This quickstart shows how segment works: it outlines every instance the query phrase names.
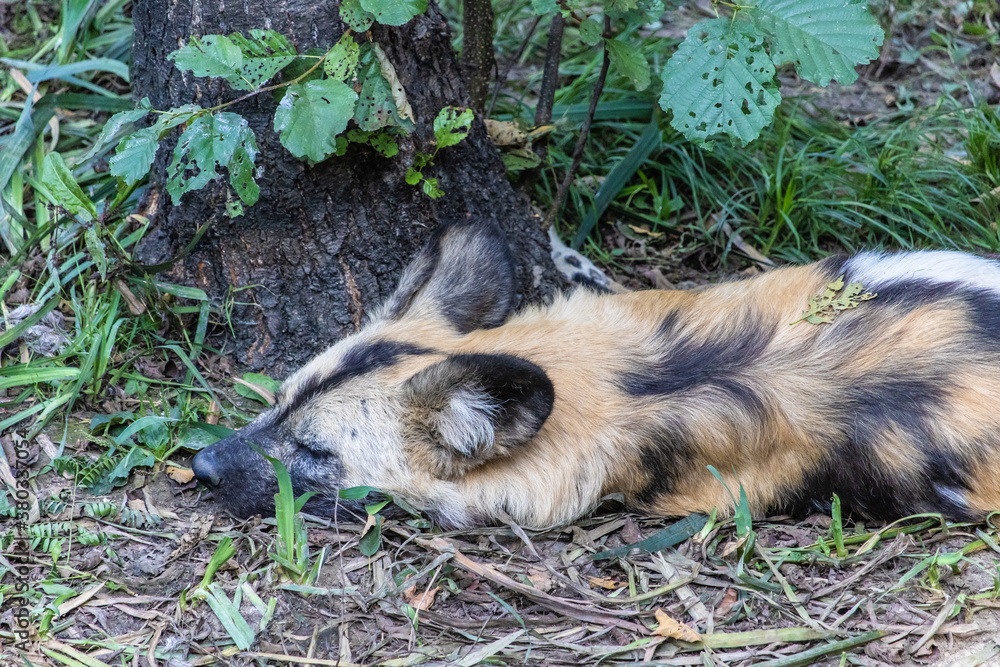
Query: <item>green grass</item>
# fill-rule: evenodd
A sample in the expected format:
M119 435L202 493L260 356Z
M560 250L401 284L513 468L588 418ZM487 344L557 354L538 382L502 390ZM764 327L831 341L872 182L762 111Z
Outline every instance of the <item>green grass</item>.
M662 232L669 245L712 245L723 255L728 249L728 238L721 230L725 222L764 255L788 262L806 262L829 253L872 247L918 248L938 247L997 252L1000 241L995 225L1000 209L1000 196L987 194L1000 184L1000 119L994 106L967 104L943 92L933 106L917 109L913 104L859 126L851 126L816 108L807 98L785 99L774 126L748 148L719 141L711 151L683 142L662 116L655 120L661 131L660 145L624 182L608 176L636 150L656 108L656 80L648 93L637 94L612 75L603 94L591 140L559 226L563 237L571 240L584 220L595 218L595 196L604 222L626 222ZM557 91L554 133L547 163L534 195L544 210L568 164L601 58L600 50L583 47L572 26L567 26L561 71L566 85ZM545 37L535 37L535 48L527 49L519 65L530 68L524 78L507 82L496 109L497 117L518 118L531 125ZM527 2L507 5L498 15L498 24L523 28L533 19ZM643 40L643 49L657 72L674 41L656 36ZM518 29L497 39L500 66L520 48ZM938 15L942 9L916 1L903 7L911 16ZM596 258L614 261L601 246L601 236L590 231L588 249ZM920 53L944 52L955 60L955 47L931 42ZM984 41L956 38L966 52ZM897 29L904 32L912 18L897 18ZM981 20L983 13L977 5L969 15L971 21ZM967 97L965 87L941 87Z

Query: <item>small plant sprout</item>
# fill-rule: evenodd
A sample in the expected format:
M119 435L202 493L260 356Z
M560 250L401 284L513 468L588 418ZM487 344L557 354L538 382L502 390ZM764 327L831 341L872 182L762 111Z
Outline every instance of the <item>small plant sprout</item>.
M275 496L275 518L278 535L275 544L275 551L270 553L270 557L278 566L282 574L294 583L310 585L315 583L326 557L326 548L324 547L311 567L307 530L305 523L299 512L314 492L307 492L295 499L290 475L281 460L266 455L257 445L251 445L254 449L268 460L273 466L277 479L279 491Z

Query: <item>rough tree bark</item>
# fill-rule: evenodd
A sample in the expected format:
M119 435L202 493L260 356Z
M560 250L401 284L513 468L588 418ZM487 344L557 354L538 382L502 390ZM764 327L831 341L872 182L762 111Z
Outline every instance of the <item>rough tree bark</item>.
M463 44L461 62L464 79L466 83L473 108L480 113L484 111L490 83L496 64L494 52L494 14L491 0L463 0Z
M145 207L153 214L153 225L139 252L145 263L165 261L180 251L202 223L212 226L193 251L169 272L168 279L204 288L218 304L231 307L232 339L227 347L241 366L284 376L317 351L358 328L366 313L390 293L404 264L438 222L478 215L499 221L518 256L523 301L543 298L559 280L549 260L547 240L529 205L509 186L501 163L478 118L468 139L441 152L430 175L438 178L446 196L434 202L403 180L414 151L428 146L434 116L445 105L469 106L469 98L449 41L449 29L439 9L433 3L426 13L400 28L375 27L373 34L395 65L418 122L418 130L395 158L383 159L366 146L351 145L348 155L310 166L290 156L279 143L271 122L276 104L271 95L261 94L230 109L243 114L258 135L260 202L233 221L224 217L225 190L221 182L185 196L178 206L171 206L162 180L169 155L161 149ZM267 26L287 35L300 51L332 45L344 31L336 4L309 0L272 0L254 3L231 3L220 0L136 0L133 13L135 28L133 83L136 99L148 96L156 109L194 102L206 107L238 96L224 84L180 73L165 57L194 34L229 33Z

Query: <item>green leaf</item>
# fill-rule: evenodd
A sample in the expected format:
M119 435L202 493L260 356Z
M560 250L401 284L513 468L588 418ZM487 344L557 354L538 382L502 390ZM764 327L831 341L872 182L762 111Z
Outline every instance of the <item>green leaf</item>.
M458 144L468 135L474 115L471 109L463 110L459 107L444 107L438 114L434 121L434 131L438 149Z
M399 151L398 142L386 131L373 134L369 139L369 144L384 157L389 158L394 157Z
M422 187L423 192L432 199L436 199L442 197L445 193L438 185L438 179L434 178L429 178L424 180Z
M237 33L229 36L219 35L207 35L202 38L193 36L189 44L171 53L168 57L182 71L191 71L195 76L223 78L236 90L255 90L292 61L298 53L283 36L271 30L253 30L249 39Z
M102 280L107 280L107 263L104 243L100 238L96 224L85 231L85 243L98 270Z
M855 65L867 63L876 58L884 38L883 32L874 16L870 13L866 2L818 0L760 0L755 7L747 8L747 15L758 29L772 36L771 58L776 66L792 62L801 77L825 87L833 79L844 85L852 83L857 79Z
M551 14L558 10L558 5L557 0L531 0L531 7L533 14L541 16Z
M626 557L633 549L640 549L652 553L658 552L687 540L699 532L707 524L708 516L701 514L691 514L649 537L636 543L597 553L591 555L591 560L601 560Z
M90 422L90 429L92 433L97 434L107 433L108 429L113 426L120 425L130 422L134 419L134 413L130 411L121 411L106 415L95 415Z
M79 73L90 71L106 71L121 77L124 81L129 82L129 66L121 60L106 58L91 58L72 63L45 67L29 72L26 77L30 83L39 83L43 81L54 79L65 79Z
M336 149L333 155L340 156L345 155L350 142L346 137L342 135L338 135L336 138Z
M259 199L260 189L253 177L256 157L259 151L256 144L254 132L247 126L240 141L237 145L227 166L230 176L230 184L242 202L250 206L254 205ZM242 206L239 206L239 211L236 215L242 215Z
M114 156L110 158L108 162L110 171L112 175L123 180L126 185L130 186L141 180L149 173L159 145L159 133L155 126L141 129L126 137L119 143Z
M92 147L81 160L87 160L107 149L117 136L123 129L144 118L149 114L151 108L148 98L143 98L137 108L117 113L110 118L104 126L100 135Z
M372 14L378 22L384 25L397 26L405 24L414 17L425 12L428 5L427 0L360 0L360 4L363 9Z
M366 556L371 557L378 551L381 546L381 532L383 519L380 515L376 515L374 524L370 530L359 540L359 551Z
M357 32L365 32L370 28L374 20L375 16L361 7L360 0L342 0L340 7L340 15L342 20L353 30Z
M393 95L392 85L383 74L383 67L374 45L366 44L361 50L357 79L362 86L354 116L356 122L361 130L372 131L391 126L400 126L410 130L414 124L400 116L398 107Z
M320 162L336 152L336 136L343 132L352 116L358 96L345 82L332 79L325 79L290 86L275 112L274 127L279 134L281 142L294 156L301 158L306 157L314 162Z
M242 379L247 382L258 386L265 390L269 391L272 395L276 393L280 387L281 383L264 374L256 373L245 373ZM235 391L240 395L253 400L257 400L266 404L267 402L266 398L252 388L242 384L234 384Z
M41 180L54 198L53 203L62 207L74 214L83 214L85 219L90 220L97 217L97 212L94 204L79 186L60 154L56 152L49 152L44 159L41 172Z
M108 493L117 486L124 484L127 480L132 469L136 467L149 467L154 465L155 459L152 454L139 447L133 447L125 457L121 459L113 469L101 477L88 487L94 495L103 495Z
M608 50L611 63L617 71L630 80L637 91L644 91L650 84L650 70L649 65L645 58L631 45L616 39L611 40L605 40L605 46Z
M595 46L602 40L603 29L602 25L594 18L590 17L581 22L579 29L580 38L586 45Z
M177 419L165 416L153 415L149 415L139 418L130 424L117 435L113 439L116 444L120 445L126 442L130 437L147 429L155 429L162 426L167 423L171 423L177 421Z
M237 605L227 597L225 593L219 585L212 582L205 591L205 598L213 612L233 641L238 649L248 651L254 640L254 633L245 619L241 614Z
M331 51L324 62L324 69L328 77L346 82L353 79L359 62L360 48L350 32L345 32Z
M407 170L405 177L405 180L408 185L416 185L420 182L423 177L422 173L418 170L410 166Z
M535 153L529 150L524 151L502 153L501 158L505 166L508 171L517 171L534 168L541 163L541 158Z
M253 133L245 119L235 113L224 112L200 116L191 123L181 136L174 150L172 161L167 170L167 189L175 206L186 192L204 187L209 182L219 176L217 168L221 166L229 166L232 160L235 171L231 175L231 180L234 184L251 177L251 170L247 166L256 154L256 146ZM237 150L243 150L247 155L234 161Z
M365 498L371 493L381 493L377 488L369 486L358 486L354 487L350 487L339 490L338 494L341 499L348 500L359 500Z
M764 49L763 38L742 22L725 19L713 19L695 25L689 31L687 37L667 63L663 73L663 90L659 102L662 108L671 110L673 114L671 125L690 140L702 142L722 132L739 139L745 144L759 136L761 130L772 122L775 109L780 101L780 94L773 79L776 69Z

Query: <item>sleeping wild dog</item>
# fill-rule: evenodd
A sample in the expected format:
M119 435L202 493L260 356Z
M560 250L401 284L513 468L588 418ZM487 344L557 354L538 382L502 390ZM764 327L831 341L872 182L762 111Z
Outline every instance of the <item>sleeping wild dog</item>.
M733 490L743 484L753 513L801 513L827 508L835 492L855 514L883 520L920 512L939 512L952 519L977 519L1000 507L1000 262L955 252L860 253L694 291L646 291L612 295L581 289L510 317L516 294L511 253L501 232L491 223L476 221L442 227L405 271L396 292L359 332L330 347L283 383L275 407L235 434L203 450L193 461L196 474L233 513L245 516L272 511L277 483L271 466L248 442L285 462L297 493L317 491L305 510L330 515L350 504L337 498L338 489L368 484L403 500L454 528L508 519L533 528L572 520L614 492L639 511L664 516L733 509L729 494L707 468L714 465ZM842 275L878 296L840 314L830 324L796 324L811 297Z

